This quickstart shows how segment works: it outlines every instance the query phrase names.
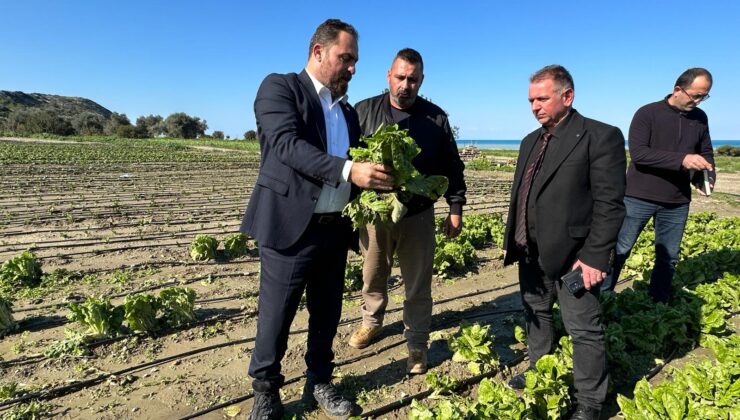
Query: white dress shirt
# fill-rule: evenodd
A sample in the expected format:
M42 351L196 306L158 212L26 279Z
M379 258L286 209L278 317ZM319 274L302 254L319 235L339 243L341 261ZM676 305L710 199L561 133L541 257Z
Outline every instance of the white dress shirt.
M327 148L327 153L333 156L346 158L349 147L349 140L348 127L340 103L347 103L347 94L333 101L331 92L306 69L320 99L325 121ZM342 169L341 180L337 188L324 184L313 213L325 213L340 212L349 201L351 186L347 181L352 164L348 159Z

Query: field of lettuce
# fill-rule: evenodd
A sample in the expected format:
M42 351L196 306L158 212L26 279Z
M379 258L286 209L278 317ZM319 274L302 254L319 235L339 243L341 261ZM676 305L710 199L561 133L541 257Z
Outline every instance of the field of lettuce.
M259 256L248 238L235 234L259 166L258 153L243 146L230 151L228 142L201 149L173 141L101 141L82 143L0 142L0 372L0 419L18 419L51 416L78 418L244 418L250 409L252 396L246 370L255 336ZM351 253L347 271L344 312L336 345L337 385L364 408L363 417L436 419L499 418L525 419L558 418L567 411L572 389L569 341L564 336L557 354L542 359L519 395L506 387L506 380L527 365L515 269L501 267L502 212L506 210L512 175L511 171L466 171L470 203L463 235L453 242L438 238L434 292L435 306L429 376L406 377L402 317L403 281L394 269L387 327L378 342L361 351L342 344L359 324L360 257ZM647 297L644 280L653 255L647 231L624 270L627 277L613 294L603 295L612 381L607 417L644 418L740 418L740 341L736 335L740 305L740 218L704 213L692 214L683 245L672 304L652 305ZM283 369L288 381L282 395L289 414L298 418L323 418L318 412L303 412L298 400L303 383L306 312L302 309L295 320Z

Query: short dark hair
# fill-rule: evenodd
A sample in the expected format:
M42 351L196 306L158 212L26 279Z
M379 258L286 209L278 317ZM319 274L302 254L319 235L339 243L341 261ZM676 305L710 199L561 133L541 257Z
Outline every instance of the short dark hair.
M697 77L702 76L706 77L710 84L713 84L712 76L710 72L703 68L690 68L685 71L680 75L676 81L675 85L683 89L689 88L694 81Z
M400 58L407 62L411 64L419 64L423 70L423 60L421 54L417 51L411 48L405 48L398 51L393 61Z
M557 89L561 91L569 89L574 89L574 83L571 74L563 66L554 64L543 67L530 76L530 83L541 81L548 78L553 79Z
M359 40L359 35L353 26L338 19L328 19L320 24L315 31L310 41L309 50L309 58L310 58L313 47L318 44L325 45L329 45L336 41L341 31L342 32L346 32L353 36L355 40Z

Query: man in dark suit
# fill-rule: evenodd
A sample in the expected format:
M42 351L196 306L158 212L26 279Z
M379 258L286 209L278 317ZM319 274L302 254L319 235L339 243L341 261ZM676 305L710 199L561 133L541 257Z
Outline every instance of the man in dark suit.
M261 83L254 105L261 151L261 166L240 230L258 240L261 263L257 334L249 368L256 399L249 419L281 419L284 412L278 391L285 381L279 370L287 345L289 330L305 289L309 315L306 353L307 377L303 398L306 403L319 406L332 417L345 418L358 413L359 407L340 396L331 384L334 357L332 346L341 314L344 273L347 253L351 237L351 222L340 215L352 192L351 183L359 187L390 190L394 182L385 166L368 163L354 163L348 160L348 147L358 145L360 130L357 114L347 102L346 92L358 59L357 33L352 25L331 18L319 26L311 39L307 67L299 74L271 74Z
M606 396L608 381L604 335L601 323L601 309L598 298L599 286L610 266L618 232L624 216L625 161L624 138L619 129L584 117L572 108L574 89L572 77L563 66L551 65L540 70L530 77L529 98L533 114L542 126L522 140L513 186L504 243L506 265L519 261L519 279L526 321L531 369L539 358L553 350L553 303L558 299L566 329L573 341L574 380L578 405L571 419L597 419ZM572 294L559 278L571 270L581 270L585 290ZM510 381L511 387L524 388L524 377L521 373Z

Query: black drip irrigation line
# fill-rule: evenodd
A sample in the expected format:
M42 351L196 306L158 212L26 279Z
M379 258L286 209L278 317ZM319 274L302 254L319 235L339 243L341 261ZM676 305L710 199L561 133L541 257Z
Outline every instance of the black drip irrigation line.
M400 340L386 345L360 355L336 362L334 366L342 366L351 364L371 356L376 356L388 350L402 345L408 341L405 338ZM248 400L254 396L254 391L248 393L223 403L218 404L180 418L179 420L188 420L199 417L213 411L241 402ZM442 322L432 328L432 331L448 327L463 320L469 320L487 316L505 314L513 312L520 312L522 308L514 310L495 311L464 317L453 317ZM301 379L305 378L305 374L290 378L292 379L286 381L285 385L291 384ZM523 355L516 358L511 362L517 361L511 365L518 364L524 357ZM487 374L483 374L481 378L476 381L479 382ZM425 391L412 397L416 397L428 391ZM367 417L364 412L361 417ZM403 405L410 404L410 400ZM426 395L431 394L430 389ZM492 376L497 372L494 372Z
M53 213L44 212L30 213L22 209L15 209L7 215L12 218L13 223L9 223L10 226L23 226L33 222L56 223L71 223L94 218L101 219L116 217L154 217L159 215L184 214L188 216L198 212L210 214L215 213L223 213L229 211L234 207L241 206L246 201L246 197L242 199L234 199L226 201L212 202L205 201L186 206L181 206L176 202L159 203L153 206L149 204L145 206L127 205L86 208L65 209L57 210ZM25 217L18 217L21 213Z
M252 338L238 340L231 342L218 344L159 359L141 364L136 366L125 368L112 373L105 373L91 379L75 382L68 385L39 392L25 395L21 397L0 402L0 411L10 406L32 400L47 400L63 396L92 385L96 385L111 377L116 377L166 363L175 360L183 358L207 351L217 349L223 347L225 343L229 345L244 344L254 339Z
M148 286L133 290L105 296L112 299L117 298L124 297L148 291L160 289L166 287L190 284L200 281L211 279L217 279L235 277L243 277L252 276L256 274L251 272L246 273L240 272L238 273L232 273L210 274L179 281L175 280L155 285ZM34 311L45 309L62 307L72 303L78 303L84 301L84 296L76 299L71 299L65 302L59 302L42 305L21 308L13 310L12 313L16 313ZM204 303L204 301L196 301L196 303Z
M218 194L222 197L229 197L228 192L237 192L241 194L245 192L244 187L235 187L237 179L239 186L250 179L249 175L227 178L225 182L215 183L208 179L199 180L186 184L188 180L180 180L176 183L163 183L168 179L141 179L147 184L152 184L156 186L150 187L141 183L131 183L121 184L114 181L95 185L73 185L69 182L61 182L53 188L49 188L49 184L44 184L44 189L39 189L21 199L11 191L4 191L0 185L0 202L4 207L19 206L29 204L75 204L82 200L86 203L93 204L108 202L112 198L141 201L145 200L181 198L202 195L206 193ZM30 188L38 188L34 185L21 185L17 183L13 185L18 191L22 187L25 192ZM92 190L99 191L99 194L92 194ZM253 175L252 180L257 177Z
M206 179L200 187L190 187L184 192L176 192L169 189L165 190L155 187L143 190L140 185L125 185L132 188L119 188L109 191L107 195L95 194L71 193L78 197L70 198L68 193L25 195L22 200L10 201L10 197L17 199L17 195L0 195L0 202L5 207L11 205L23 205L31 202L35 204L63 204L67 203L74 204L82 200L87 204L108 203L114 198L127 200L148 201L159 199L175 199L185 196L192 196L199 195L205 192L218 192L220 197L228 197L232 195L225 192L237 191L241 194L245 192L244 187L238 187L226 182L219 184L213 183ZM110 187L110 183L100 185ZM146 178L147 183L154 180ZM242 176L234 177L241 180ZM70 184L64 182L65 187ZM124 185L116 185L120 187L124 187Z
M98 249L87 251L81 251L70 253L42 256L37 256L37 260L46 260L56 258L63 259L67 259L73 256L86 255L91 254L95 256L113 252L118 252L145 249L149 249L153 247L153 245L148 245L144 246L129 246L113 248ZM190 242L175 241L174 243L170 242L162 243L161 242L156 244L157 248L167 247L168 248L188 246Z
M192 322L182 325L175 330L159 335L152 335L145 333L134 333L105 338L92 342L86 344L89 349L93 349L101 346L136 337L146 337L159 338L186 330L193 327L226 321L238 321L251 318L257 315L257 311L249 311L249 312L230 315L221 315L206 319ZM6 368L12 366L16 366L32 364L40 362L49 358L41 354L32 356L9 360L4 361L0 361L0 368ZM221 343L220 346L224 347L242 343L238 342ZM250 337L249 339L254 340L254 337ZM3 406L0 402L0 409ZM208 349L202 351L207 351Z
M199 411L180 418L179 420L188 420L196 418L206 414L252 398L255 392L251 391L250 392L222 403L217 404ZM379 348L367 353L348 359L336 362L334 366L340 366L347 365L371 356L375 356L385 351L399 346L405 343L405 339ZM289 379L285 380L284 385L290 385L306 377L306 375L302 374Z
M668 358L665 359L663 363L658 365L651 369L648 373L644 375L644 378L649 381L651 379L655 376L666 366L672 361L673 361L676 355L677 351L675 348L671 353Z
M0 202L0 209L15 210L23 210L25 216L22 220L32 219L41 215L64 215L69 214L73 216L99 210L126 209L146 212L150 209L159 209L165 207L180 206L184 209L201 208L206 205L216 205L229 204L242 199L248 197L247 191L241 189L238 194L223 195L220 191L218 195L199 197L190 199L181 197L162 200L158 200L143 198L122 199L117 196L113 196L106 200L86 202L82 205L68 204L63 202L49 201L41 203L35 202L28 202L17 205L10 206L5 203ZM28 205L32 205L35 211L28 211ZM53 212L49 212L48 207L54 207Z
M83 247L100 246L113 243L142 242L155 241L162 239L167 239L187 237L191 237L193 233L211 234L224 233L236 233L236 230L228 232L222 232L228 228L236 228L238 224L231 225L196 229L148 233L140 235L133 234L133 235L118 236L108 240L97 238L97 240L82 242L77 238L31 242L24 242L9 244L10 247L0 250L0 253L26 251L31 246L32 251L51 249L67 249Z
M233 207L238 207L239 212L244 210L244 200L231 200L227 205L223 205L204 208L203 206L178 207L171 209L154 210L145 212L126 209L122 209L117 211L103 211L96 213L91 212L87 213L70 213L76 221L91 219L101 219L115 217L141 217L142 213L146 217L183 215L186 218L194 214L221 215L236 211ZM12 213L14 223L6 224L11 227L25 226L33 222L42 223L67 222L66 216L57 217L57 216L41 213L33 216L21 218Z
M387 405L365 412L360 415L363 418L373 418L394 411L410 404L414 400L426 399L433 391L431 388L416 394L404 397ZM504 369L499 367L488 372L468 378L460 382L458 387L454 390L459 390L466 389L480 382L484 379L494 377ZM510 368L520 363L525 359L526 355L523 354L502 364L505 368Z
M50 194L56 196L49 199L49 194L44 195L44 199L35 199L25 196L23 200L15 201L5 200L0 196L0 209L6 210L23 209L36 209L36 213L46 212L48 208L53 206L55 212L104 208L110 208L112 204L117 201L120 206L128 206L140 208L148 205L157 207L167 204L197 204L228 201L232 201L237 197L248 196L252 189L238 188L221 188L215 191L209 187L196 190L188 190L176 193L172 192L160 193L154 191L147 193L133 191L129 192L118 190L105 195L97 194L91 198L82 193Z
M77 382L60 387L29 394L10 400L0 402L0 411L12 405L21 403L31 400L46 400L56 398L74 392L91 385L96 385L109 377L118 376L166 363L170 361L190 356L215 349L248 343L254 341L256 337L250 337L242 339L231 341L197 349L123 369L112 373L107 373L91 379ZM185 329L195 325L232 319L240 317L247 318L256 315L258 311L254 311L250 314L245 315L239 314L235 316L216 317L211 319L188 324L181 329ZM453 300L485 293L509 287L510 285L469 293L456 297L443 300L436 303L445 303ZM114 337L95 342L95 347L135 336L146 336L146 334L132 334L124 336ZM21 364L26 364L27 360L3 362L0 367ZM510 310L505 311L493 311L486 314L477 314L472 317L478 318L487 315L513 312ZM344 325L359 321L362 317L357 317L338 323ZM290 335L300 334L309 332L307 328L290 331ZM457 317L446 321L441 324L459 322L467 317ZM405 339L398 343L388 345L394 347L404 343ZM394 312L402 310L402 308L396 308L386 312ZM375 354L367 353L364 358ZM36 359L32 362L41 361ZM304 376L300 376L297 380Z
M374 418L398 409L408 405L415 399L425 399L434 391L430 389L410 396L405 397L399 400L382 407L377 408L361 414L361 418ZM473 385L480 383L483 379L492 377L499 373L501 368L463 380L455 390L466 389ZM663 363L655 367L643 376L648 381L656 375L675 358L676 350L675 349ZM526 353L524 353L505 363L504 366L510 368L522 362L527 357Z
M26 330L28 331L33 330L37 330L56 327L65 325L71 322L69 319L60 317L60 319L36 322L25 322L25 319L19 322L21 332L22 331ZM253 292L246 294L239 294L195 301L195 305L204 305L238 299L258 296L258 292ZM76 303L84 300L78 299L80 300L70 301L70 303ZM60 304L60 306L64 306L64 304ZM0 366L3 364L0 361Z
M138 222L123 224L109 224L106 226L92 226L84 228L68 229L54 229L34 230L33 234L48 233L61 233L82 232L102 230L110 230L140 227L159 226L175 226L196 224L209 223L213 223L213 217L207 217L209 218L197 219L193 219L193 221L154 221L143 223ZM25 235L29 234L28 230L23 230L7 231L3 231L3 236L12 236Z
M77 221L97 218L116 217L132 217L139 216L143 213L148 216L153 217L157 215L169 215L171 210L154 211L148 209L160 209L164 207L170 207L174 203L167 202L157 206L143 205L134 203L121 205L119 210L110 211L110 206L85 209L86 213L81 212L82 208L74 208L67 211ZM186 201L187 206L176 208L178 214L183 213L189 216L194 212L203 211L203 204L218 204L218 206L209 207L207 211L211 214L217 211L221 214L236 206L242 211L245 196L225 198L214 201ZM6 226L24 226L30 223L42 221L48 223L54 222L67 223L67 216L55 215L50 215L46 212L40 212L30 215L24 210L23 214L27 216L22 218L17 216L13 217L14 222ZM478 211L488 209L504 209L508 204L507 200L480 201L470 200L471 209ZM65 214L65 209L59 209L58 213ZM109 210L95 213L90 210ZM440 206L437 210L443 209Z
M132 264L126 264L113 268L96 268L76 272L83 276L92 274L107 273L129 270L139 269L143 270L161 267L188 267L197 268L213 266L235 265L260 261L258 256L250 257L252 256L241 259L222 261L216 261L212 260L199 262L193 261L178 260L145 262Z
M415 399L426 399L434 390L426 390L413 395L402 398L387 405L360 414L361 418L373 418L393 411L408 405ZM253 391L225 402L218 404L180 418L179 420L190 420L225 407L245 401L253 397ZM504 314L516 313L521 312L522 308L492 311L472 315L465 317L458 317L444 321L435 329L439 329L444 325L463 320L470 320ZM403 344L407 341L405 339L382 347L365 354L335 363L339 366L353 363L369 356L375 356L385 351ZM461 382L457 389L465 389L485 379L496 375L503 369L499 368L489 372L469 378ZM506 368L510 368L522 362L528 356L524 353L503 364ZM658 373L665 364L654 369L646 376L647 380ZM285 381L285 385L291 384L305 377L305 375L301 375ZM340 326L361 320L360 317L340 322ZM516 283L487 290L489 291L498 290L514 286ZM400 308L396 308L387 312L397 312ZM628 280L621 280L620 283ZM466 297L464 295L457 298Z

